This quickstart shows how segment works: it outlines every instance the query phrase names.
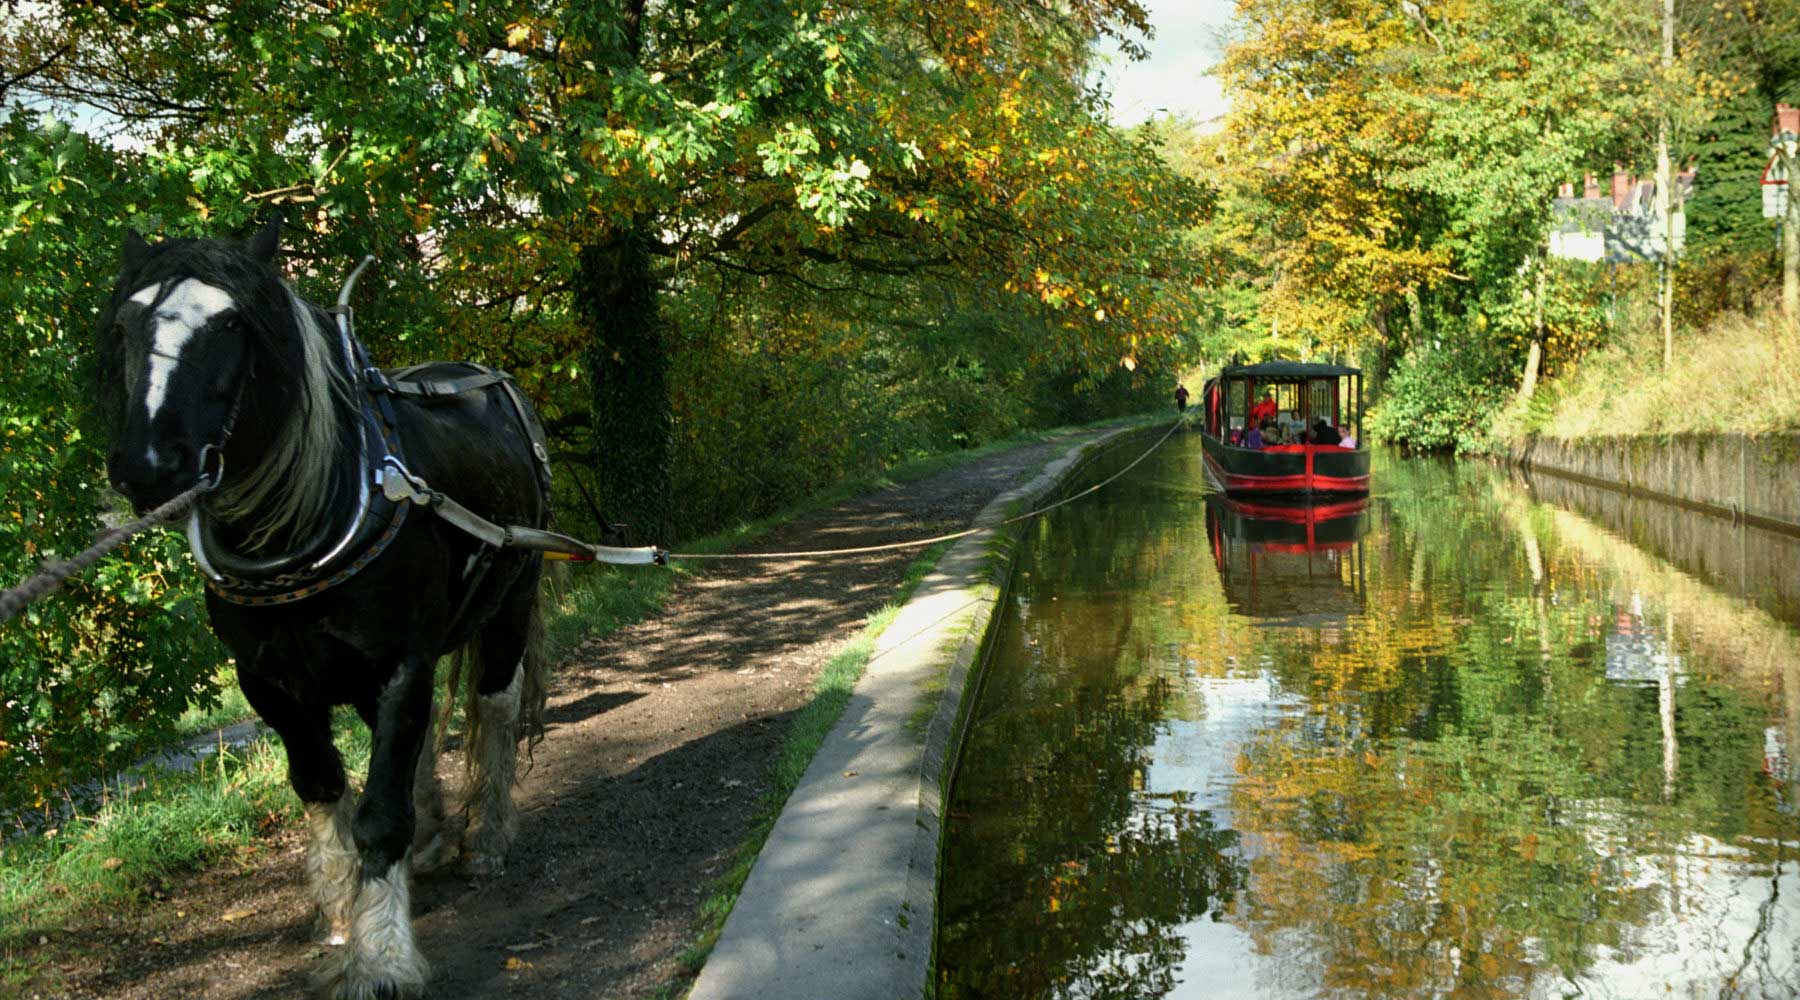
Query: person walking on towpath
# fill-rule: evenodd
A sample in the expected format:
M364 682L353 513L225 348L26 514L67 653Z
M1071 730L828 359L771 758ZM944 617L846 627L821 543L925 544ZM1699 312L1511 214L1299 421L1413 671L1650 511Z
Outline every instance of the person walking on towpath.
M1174 394L1178 412L1184 413L1187 407L1189 396L1189 392L1184 384L1179 384Z

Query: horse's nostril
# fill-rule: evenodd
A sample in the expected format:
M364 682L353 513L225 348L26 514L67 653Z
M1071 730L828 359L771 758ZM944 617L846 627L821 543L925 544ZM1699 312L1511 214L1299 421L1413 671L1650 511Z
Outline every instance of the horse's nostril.
M179 472L187 467L189 450L186 446L178 444L171 444L156 452L155 470L161 474L170 474Z

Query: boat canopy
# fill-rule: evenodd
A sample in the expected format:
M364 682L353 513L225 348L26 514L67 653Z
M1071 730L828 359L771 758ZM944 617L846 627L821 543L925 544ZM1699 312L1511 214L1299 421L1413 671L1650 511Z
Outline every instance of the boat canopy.
M1256 364L1227 366L1205 383L1203 394L1205 431L1220 440L1250 425L1249 414L1263 393L1274 397L1276 410L1274 419L1285 426L1308 427L1321 418L1341 432L1352 431L1359 442L1362 437L1362 373L1359 368L1335 364L1274 360Z
M1361 376L1360 368L1340 365L1277 360L1248 365L1228 366L1222 369L1220 376L1227 379L1248 377L1263 381L1294 379L1324 378L1353 375Z

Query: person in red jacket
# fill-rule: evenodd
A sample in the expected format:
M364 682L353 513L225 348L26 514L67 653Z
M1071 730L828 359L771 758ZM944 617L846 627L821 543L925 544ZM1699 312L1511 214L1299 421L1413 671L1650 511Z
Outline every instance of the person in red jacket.
M1272 420L1278 413L1278 406L1273 397L1272 392L1265 390L1263 400L1252 407L1249 414L1249 424L1254 427L1260 427L1265 420Z

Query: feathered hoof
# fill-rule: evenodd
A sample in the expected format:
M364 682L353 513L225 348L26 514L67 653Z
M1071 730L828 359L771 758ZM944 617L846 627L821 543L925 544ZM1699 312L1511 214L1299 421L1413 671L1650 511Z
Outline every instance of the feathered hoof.
M476 878L494 878L504 873L506 865L506 855L502 852L491 852L466 849L458 859L457 870L463 875Z
M331 960L322 984L324 996L332 1000L420 1000L425 994L427 971L423 961L404 963L398 968L371 969L359 961L354 949L347 949Z
M435 871L456 860L461 853L459 838L448 831L439 830L423 843L415 845L412 855L412 869L414 873L425 873Z
M348 943L348 925L334 922L320 913L315 925L315 936L323 946L334 948L341 947Z
M459 869L465 875L484 878L498 876L504 872L513 840L513 825L510 821L484 822L476 820L466 828L462 839Z

